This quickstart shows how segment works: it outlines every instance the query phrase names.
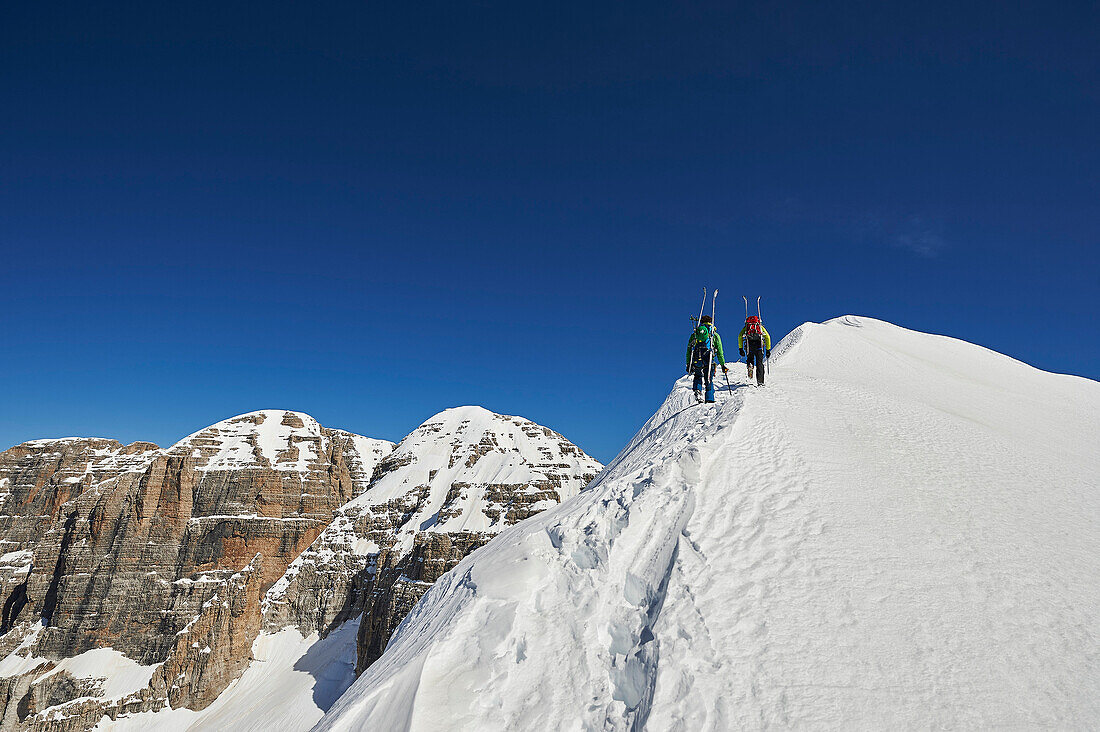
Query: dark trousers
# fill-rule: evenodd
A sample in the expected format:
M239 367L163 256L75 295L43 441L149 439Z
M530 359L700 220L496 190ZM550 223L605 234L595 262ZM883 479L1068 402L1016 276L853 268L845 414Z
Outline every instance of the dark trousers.
M764 349L749 349L746 353L746 363L755 368L756 379L758 384L764 384L766 355Z
M693 389L700 392L705 384L706 389L705 400L711 403L715 402L714 378L717 364L712 359L694 363L694 374ZM707 367L709 361L710 368Z

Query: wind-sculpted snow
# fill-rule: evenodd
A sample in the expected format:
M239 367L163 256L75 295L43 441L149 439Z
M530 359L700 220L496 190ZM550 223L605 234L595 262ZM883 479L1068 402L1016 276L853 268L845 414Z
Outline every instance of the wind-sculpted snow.
M776 348L768 387L750 387L737 366L733 391L720 390L718 405L693 405L686 377L589 491L507 530L440 579L399 628L386 650L314 729L513 729L712 730L802 727L837 729L992 728L1096 728L1100 723L1100 458L1094 444L1100 429L1100 385L1086 379L1050 374L965 342L908 331L879 321L848 316L823 324L805 324Z

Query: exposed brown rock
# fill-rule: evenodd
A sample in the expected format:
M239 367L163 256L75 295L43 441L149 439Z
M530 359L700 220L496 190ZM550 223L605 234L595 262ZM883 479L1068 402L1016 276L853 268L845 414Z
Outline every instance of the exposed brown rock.
M389 450L388 444L321 427L308 416L271 410L242 416L206 428L164 451L147 442L124 446L113 440L73 439L27 443L0 454L0 592L3 598L1 650L11 653L41 617L47 624L20 653L46 659L70 658L90 649L111 647L145 666L159 665L148 688L123 699L99 699L96 684L55 674L45 678L46 664L0 680L0 696L5 696L4 728L85 729L106 714L154 709L165 704L201 709L244 670L261 625L260 598L331 521L335 510L366 488L376 460Z

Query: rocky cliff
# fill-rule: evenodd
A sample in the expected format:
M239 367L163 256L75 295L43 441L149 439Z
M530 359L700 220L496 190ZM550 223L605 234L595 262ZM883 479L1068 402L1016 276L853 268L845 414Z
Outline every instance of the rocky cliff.
M308 415L269 409L229 419L197 432L165 450L147 442L124 446L113 440L72 438L24 443L0 455L0 587L4 599L0 646L0 701L4 701L4 728L85 729L103 716L164 706L203 708L249 663L251 645L261 627L260 600L287 567L330 523L335 510L366 488L376 463L392 449L392 444L323 428ZM143 683L120 684L108 672L102 680L74 673L63 661L110 648L128 675Z
M173 708L204 709L248 666L257 635L290 626L324 637L347 620L360 618L357 667L363 669L379 656L392 632L435 579L504 528L578 493L597 474L601 465L556 432L521 418L501 416L473 406L444 411L424 423L398 445L323 427L305 414L271 410L237 416L195 433L166 450L147 442L124 446L113 440L71 438L24 443L0 455L0 590L4 602L0 643L0 729L83 730L108 717Z

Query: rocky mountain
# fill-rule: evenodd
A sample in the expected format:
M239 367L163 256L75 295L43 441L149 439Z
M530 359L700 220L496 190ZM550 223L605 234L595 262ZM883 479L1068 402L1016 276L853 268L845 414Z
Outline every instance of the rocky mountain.
M477 406L447 410L422 424L379 463L369 489L343 507L314 544L298 558L265 598L265 626L273 630L292 623L305 634L317 630L323 635L342 622L365 611L359 632L358 669L362 670L381 654L393 630L436 579L503 529L577 494L600 470L601 465L556 432L519 417L497 415Z
M82 730L124 714L145 718L206 709L243 673L271 635L290 629L313 656L336 628L362 629L360 644L332 652L364 667L383 649L390 633L432 581L500 529L580 491L601 466L555 432L527 421L468 407L449 410L423 424L399 445L323 427L307 415L279 410L254 412L217 423L164 450L148 442L124 446L114 440L74 438L28 442L0 454L0 584L4 606L0 639L0 697L3 729Z

